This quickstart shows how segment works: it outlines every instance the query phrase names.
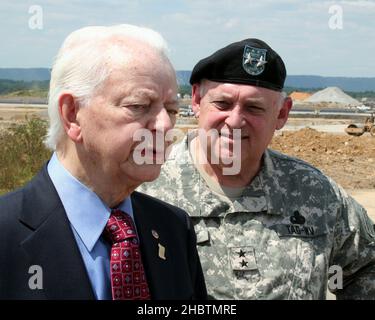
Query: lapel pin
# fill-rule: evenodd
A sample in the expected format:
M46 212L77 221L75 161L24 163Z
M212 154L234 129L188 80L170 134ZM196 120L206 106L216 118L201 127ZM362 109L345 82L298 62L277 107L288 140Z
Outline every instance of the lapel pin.
M159 239L159 233L158 235L157 231L153 230L151 232L153 236L155 239Z
M159 243L158 246L159 250L158 252L159 258L164 259L162 260L166 260L165 253L165 247L163 246Z

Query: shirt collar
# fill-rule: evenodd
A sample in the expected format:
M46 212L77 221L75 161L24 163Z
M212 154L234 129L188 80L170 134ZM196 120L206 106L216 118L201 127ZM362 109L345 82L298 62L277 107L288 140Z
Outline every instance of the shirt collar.
M106 225L110 215L111 210L96 194L67 171L58 159L55 152L48 164L48 172L60 198L66 212L68 219L87 249L91 252L96 243L100 237ZM128 197L117 207L121 210L127 213L133 218L133 213L130 196Z

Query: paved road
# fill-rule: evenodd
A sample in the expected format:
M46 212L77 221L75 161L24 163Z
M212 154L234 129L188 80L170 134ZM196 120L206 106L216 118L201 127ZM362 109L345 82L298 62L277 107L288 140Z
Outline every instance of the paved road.
M306 128L308 126L309 128L314 129L321 132L334 133L345 134L345 128L349 125L345 124L329 124L321 125L323 124L313 125L302 125L304 124L298 125L291 125L287 124L281 131L295 131Z
M4 103L0 103L0 108L12 109L15 110L24 108L28 109L31 108L46 109L47 107L47 105L45 104L37 104L39 103L31 104L22 104Z

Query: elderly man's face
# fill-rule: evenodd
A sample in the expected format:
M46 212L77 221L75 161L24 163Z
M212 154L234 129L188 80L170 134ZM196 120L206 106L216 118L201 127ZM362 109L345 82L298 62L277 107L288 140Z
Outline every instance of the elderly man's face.
M233 129L241 129L241 164L248 163L249 165L258 164L264 152L271 140L275 130L282 128L287 119L291 103L284 103L280 110L280 101L282 104L282 99L280 93L269 89L247 85L241 85L226 83L220 83L204 80L203 87L198 85L194 85L193 90L193 107L198 119L199 127L207 131L214 129L219 131L228 130L230 135L220 135L212 144L208 138L208 156L214 149L216 154L223 151L223 146L228 146L228 153L233 152ZM201 98L199 93L203 93ZM235 157L239 155L230 155Z
M91 163L91 167L97 168L97 175L105 175L106 180L110 179L115 186L122 182L133 183L155 180L159 174L161 164L148 164L138 165L134 159L134 154L136 147L140 142L134 141L133 135L141 129L148 129L154 138L157 132L165 132L174 126L178 110L176 101L177 89L175 74L169 63L153 54L134 57L129 67L115 67L109 77L91 99L88 106L80 109L78 120L82 129L82 150ZM154 144L152 157L158 157L157 152L162 153L165 145L158 146Z

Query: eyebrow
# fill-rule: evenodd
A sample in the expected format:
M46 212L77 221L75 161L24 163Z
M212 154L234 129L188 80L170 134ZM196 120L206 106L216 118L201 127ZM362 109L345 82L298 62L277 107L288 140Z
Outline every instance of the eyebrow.
M264 103L264 101L265 99L260 97L258 98L248 98L244 100L247 103L260 103L260 104Z
M223 99L221 98L228 99L233 99L233 95L232 94L224 93L219 93L217 94L213 94L211 97L211 99L215 100L218 99ZM245 99L244 98L244 102L249 103L264 103L264 98L262 97L250 97Z
M158 94L152 91L152 90L143 89L139 89L131 92L130 96L136 97L139 98L145 98L153 100L155 100L158 98Z
M143 101L150 101L154 100L158 98L158 95L150 90L144 89L136 89L129 92L130 91L125 91L123 90L118 92L118 102L132 102L140 100Z
M233 98L233 95L225 93L215 93L210 95L211 99L217 99L226 98L230 99Z

